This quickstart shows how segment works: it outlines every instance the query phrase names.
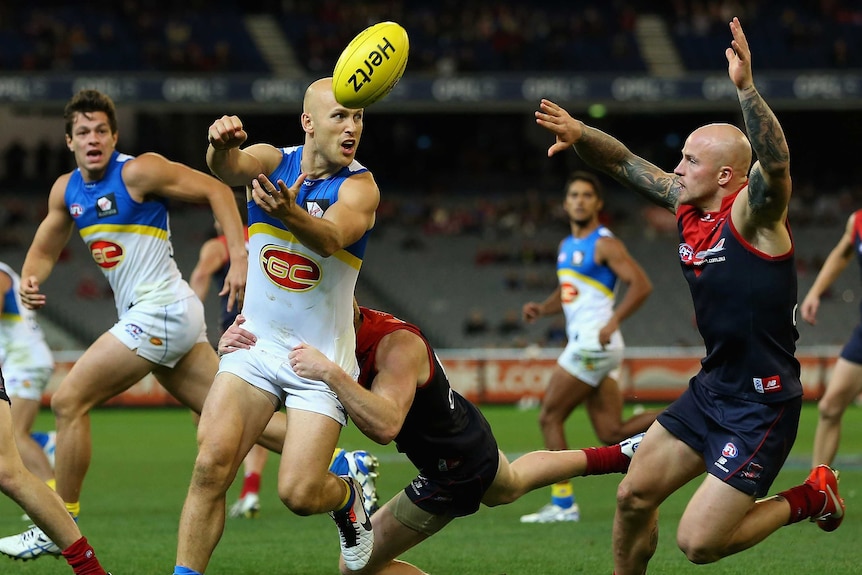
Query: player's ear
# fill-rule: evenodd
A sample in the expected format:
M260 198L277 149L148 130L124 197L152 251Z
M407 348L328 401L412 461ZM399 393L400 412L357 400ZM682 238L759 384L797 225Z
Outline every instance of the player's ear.
M719 185L725 185L732 180L733 176L733 168L729 166L723 166L720 168L718 180Z
M300 120L303 131L310 134L313 133L313 122L310 114L304 111L301 115Z

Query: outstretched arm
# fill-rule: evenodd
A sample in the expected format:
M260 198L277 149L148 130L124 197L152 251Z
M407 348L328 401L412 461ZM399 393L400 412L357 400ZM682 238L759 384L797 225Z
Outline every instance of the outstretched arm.
M749 174L748 196L746 220L756 226L766 226L783 222L791 193L791 181L789 169L789 152L784 133L776 117L754 85L751 61L751 52L738 18L734 18L729 27L734 38L725 54L728 61L728 73L736 88L748 136L757 159Z
M550 156L572 147L587 164L606 173L624 185L634 190L652 202L674 212L678 206L679 190L676 176L672 173L665 172L653 164L633 153L617 139L570 116L566 110L553 102L543 99L540 104L540 110L535 113L537 124L555 134L556 142L547 150Z

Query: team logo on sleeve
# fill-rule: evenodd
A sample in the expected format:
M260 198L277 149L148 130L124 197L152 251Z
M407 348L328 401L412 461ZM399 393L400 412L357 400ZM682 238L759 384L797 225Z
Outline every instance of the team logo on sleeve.
M98 219L118 214L118 210L116 206L115 193L108 193L98 198L96 202L97 214Z
M260 252L260 262L262 270L271 281L282 288L292 291L304 292L313 289L320 283L322 276L322 271L318 264L304 255L279 246L270 244L263 247Z
M77 218L84 214L84 207L80 204L74 203L69 206L69 213L73 218Z
M316 198L312 200L311 199L304 201L304 206L307 212L313 217L322 218L324 214L331 204L330 200L326 198Z
M317 201L309 201L306 206L307 212L313 217L318 218L322 218L325 212L325 208Z

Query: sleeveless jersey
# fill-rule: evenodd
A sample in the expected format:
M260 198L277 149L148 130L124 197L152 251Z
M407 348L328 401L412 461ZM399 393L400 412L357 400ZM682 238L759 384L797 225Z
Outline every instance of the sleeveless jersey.
M598 341L598 331L607 324L613 313L617 277L608 266L596 263L595 258L596 242L603 237L613 237L612 232L604 226L600 226L586 237L578 238L571 235L564 239L559 246L557 261L557 274L561 290L562 307L565 315L567 336L570 341L579 340L581 344L598 349L603 348ZM592 334L587 341L581 341L587 333Z
M123 164L134 157L114 151L102 180L85 183L79 168L73 172L65 190L65 203L95 261L107 279L113 291L119 317L131 307L139 304L164 305L195 295L181 275L173 257L173 250L170 240L169 217L165 199L157 199L140 203L130 197L122 177Z
M349 374L356 373L355 338L353 319L353 294L370 232L366 232L360 240L328 257L321 256L302 244L281 221L268 215L252 201L248 202L249 245L249 270L242 314L248 319L245 328L258 336L256 347L284 358L297 344L304 342L314 346ZM328 208L338 201L339 189L347 178L367 171L360 163L354 162L328 178L320 180L305 180L297 197L296 203L315 217L322 217ZM282 149L283 159L269 178L273 183L280 179L291 185L301 172L302 146Z
M691 290L698 328L707 349L698 380L716 393L761 403L777 402L801 396L800 365L794 355L798 336L794 318L797 301L797 280L793 249L781 256L769 256L756 250L741 237L731 222L731 209L738 192L723 199L719 212L702 212L690 206L680 206L677 216L680 237L679 252L682 270Z
M0 361L10 374L15 369L52 368L54 364L52 353L46 342L43 332L36 319L36 313L23 305L19 294L20 276L7 264L0 262L0 271L5 272L12 280L12 286L3 295L3 308L0 317Z
M476 407L451 388L445 373L436 355L419 328L387 313L360 307L363 319L362 324L357 334L357 347L356 351L360 366L359 384L369 389L378 372L375 363L377 347L383 337L397 330L403 329L418 335L425 342L431 368L429 379L417 388L413 403L395 440L398 450L406 455L421 473L434 476L436 471L442 471L447 461L458 461L478 456L475 445L482 445L489 431L486 425L477 423L484 419Z

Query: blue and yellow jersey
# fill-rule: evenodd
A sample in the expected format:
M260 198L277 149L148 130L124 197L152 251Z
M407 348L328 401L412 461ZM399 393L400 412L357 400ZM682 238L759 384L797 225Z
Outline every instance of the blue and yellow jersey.
M163 305L195 295L182 277L174 259L170 238L169 217L166 202L161 199L139 202L130 197L122 177L123 164L134 157L114 151L103 179L93 182L85 182L78 168L72 174L65 190L65 204L94 260L106 277L114 293L118 316L134 305L144 304Z
M258 336L256 347L277 355L285 355L297 344L303 342L313 345L349 373L356 373L355 340L352 306L354 291L370 232L366 232L360 240L328 257L322 257L301 243L282 222L268 215L251 200L248 204L249 246L249 271L242 313L248 319L245 328ZM305 180L296 202L313 217L322 217L330 206L337 202L340 186L350 177L368 171L360 163L354 162L328 178L317 180ZM275 183L279 178L291 186L301 172L302 146L282 148L283 160L268 178Z

